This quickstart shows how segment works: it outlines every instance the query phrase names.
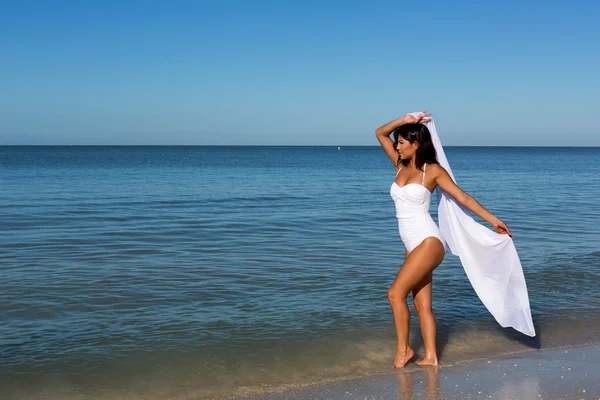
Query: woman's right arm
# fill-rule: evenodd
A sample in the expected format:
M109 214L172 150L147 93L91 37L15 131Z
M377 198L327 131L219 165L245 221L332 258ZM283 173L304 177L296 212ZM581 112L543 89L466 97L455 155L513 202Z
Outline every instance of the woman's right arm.
M428 114L424 111L425 115L420 119L418 119L413 116L408 114L403 117L393 120L376 129L376 136L383 149L394 165L397 166L399 159L399 155L394 146L394 143L389 136L396 128L409 123L413 123L426 122L430 120L430 114Z

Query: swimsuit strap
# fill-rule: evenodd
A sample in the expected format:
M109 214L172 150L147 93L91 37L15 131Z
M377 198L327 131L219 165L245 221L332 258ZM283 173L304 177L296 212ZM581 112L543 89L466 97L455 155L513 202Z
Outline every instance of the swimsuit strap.
M424 184L426 169L426 164L425 162L423 172L422 181L421 185L425 185Z
M402 168L403 167L400 167L397 172L396 174L396 178L397 177Z

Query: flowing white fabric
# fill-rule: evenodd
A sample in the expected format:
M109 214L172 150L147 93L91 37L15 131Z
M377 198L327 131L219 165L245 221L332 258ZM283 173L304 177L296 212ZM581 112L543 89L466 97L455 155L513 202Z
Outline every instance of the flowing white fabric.
M502 327L511 327L529 336L536 336L533 324L525 279L519 257L512 239L508 235L498 234L475 221L467 210L452 197L438 186L436 190L438 205L438 220L440 229L450 251L459 257L472 286L484 305ZM433 120L425 123L430 132L440 165L448 172L452 179L456 182L436 130ZM421 118L424 113L411 113L414 117Z

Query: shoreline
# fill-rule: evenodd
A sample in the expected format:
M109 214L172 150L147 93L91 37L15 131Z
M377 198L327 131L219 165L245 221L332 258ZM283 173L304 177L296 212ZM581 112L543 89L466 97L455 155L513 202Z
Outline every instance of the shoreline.
M513 399L517 400L536 399L600 399L600 369L596 366L600 360L600 342L577 346L567 346L549 349L530 350L475 360L457 362L453 364L443 364L438 367L420 367L412 363L405 369L366 377L342 379L334 382L311 384L290 384L286 389L268 393L235 397L239 400L330 399L387 399L394 398L405 399L420 398L441 400L484 399Z

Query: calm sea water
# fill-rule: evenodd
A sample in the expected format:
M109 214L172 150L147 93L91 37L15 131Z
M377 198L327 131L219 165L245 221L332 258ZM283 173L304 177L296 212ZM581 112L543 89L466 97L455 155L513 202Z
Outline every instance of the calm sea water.
M234 147L0 147L0 398L123 399L193 398L245 395L300 384L389 371L395 351L395 333L386 293L404 257L389 189L394 177L394 169L378 147ZM456 257L449 255L434 274L434 308L439 327L440 360L446 364L506 353L600 341L600 221L599 148L449 148L447 154L459 184L510 226L525 270L538 340L528 340L513 331L499 328L475 295ZM412 318L413 345L420 348L417 319Z

